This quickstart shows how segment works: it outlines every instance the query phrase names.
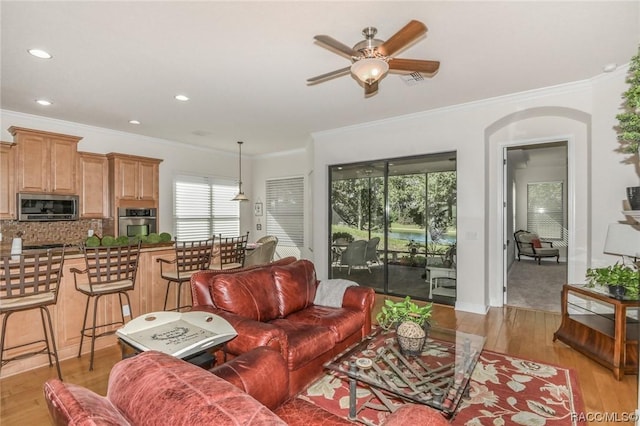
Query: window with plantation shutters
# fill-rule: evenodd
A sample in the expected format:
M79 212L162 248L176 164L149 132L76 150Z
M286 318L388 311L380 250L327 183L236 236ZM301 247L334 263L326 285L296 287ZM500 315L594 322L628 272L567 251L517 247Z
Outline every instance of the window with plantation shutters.
M293 247L297 247L302 248L304 244L304 177L296 177L294 178L272 179L266 181L266 231L268 235L273 235L279 238L278 246Z
M564 215L563 206L563 186L562 182L542 182L540 183L531 183L527 184L527 230L538 234L541 238L559 240L563 240L563 219Z
M175 228L174 232L176 240L185 241L207 239L219 234L230 237L239 235L239 202L231 201L237 190L237 183L232 180L202 176L179 175L175 177L174 188L174 220Z

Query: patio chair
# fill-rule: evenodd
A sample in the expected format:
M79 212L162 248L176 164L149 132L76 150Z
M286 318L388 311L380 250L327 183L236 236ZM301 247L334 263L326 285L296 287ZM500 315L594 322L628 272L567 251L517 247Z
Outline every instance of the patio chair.
M375 237L370 239L367 243L367 245L365 257L368 262L374 262L380 265L380 261L378 255L377 248L380 241L380 237Z
M341 265L346 265L348 268L348 275L350 275L352 267L366 267L370 274L372 269L370 269L366 259L367 241L363 240L357 240L350 243L341 255Z
M526 256L534 258L539 265L541 262L541 258L546 257L556 257L556 262L559 263L559 249L553 247L553 243L548 241L542 241L536 233L523 230L519 230L514 233L514 237L517 248L517 257L519 262L521 256Z

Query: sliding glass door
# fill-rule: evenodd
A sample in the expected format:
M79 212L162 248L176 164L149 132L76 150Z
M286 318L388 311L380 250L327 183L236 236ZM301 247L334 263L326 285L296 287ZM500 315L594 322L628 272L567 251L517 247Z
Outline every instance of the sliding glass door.
M456 168L455 153L443 153L416 157L383 160L372 162L330 166L330 196L329 275L334 278L345 278L373 288L380 293L451 303L455 302L456 192Z

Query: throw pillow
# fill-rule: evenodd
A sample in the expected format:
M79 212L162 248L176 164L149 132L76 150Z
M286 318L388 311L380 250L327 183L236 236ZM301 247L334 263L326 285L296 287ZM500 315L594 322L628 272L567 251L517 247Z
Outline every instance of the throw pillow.
M535 248L542 248L541 240L537 238L531 240L532 246Z

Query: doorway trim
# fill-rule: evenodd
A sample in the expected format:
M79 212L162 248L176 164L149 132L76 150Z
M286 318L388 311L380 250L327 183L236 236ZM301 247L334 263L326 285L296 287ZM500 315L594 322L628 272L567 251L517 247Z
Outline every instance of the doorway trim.
M591 195L592 179L591 168L592 118L590 113L573 108L558 106L538 106L509 113L499 118L484 129L485 154L485 232L485 300L489 306L503 306L503 232L502 225L503 217L502 200L503 196L502 161L502 145L525 139L528 135L540 135L538 140L565 140L572 143L569 153L568 164L568 172L573 180L572 188L573 192L569 207L572 211L571 226L573 251L567 255L568 278L575 279L584 275L591 253L591 218L592 204ZM529 140L537 136L529 136ZM583 278L576 281L583 282Z
M507 141L497 144L499 158L507 159L507 149L521 146L542 145L560 142L566 142L566 150L567 164L566 177L567 199L566 205L567 211L567 255L566 262L567 282L574 282L574 268L570 267L575 256L575 143L573 136L558 136L524 140ZM502 254L499 258L501 275L501 282L503 290L502 305L506 305L508 288L507 287L508 277L506 253L508 243L511 239L510 233L506 231L507 221L505 215L506 207L507 173L507 165L506 163L499 169L498 190L497 198L503 206L499 211L498 218L499 224L498 228L501 232L503 245Z

